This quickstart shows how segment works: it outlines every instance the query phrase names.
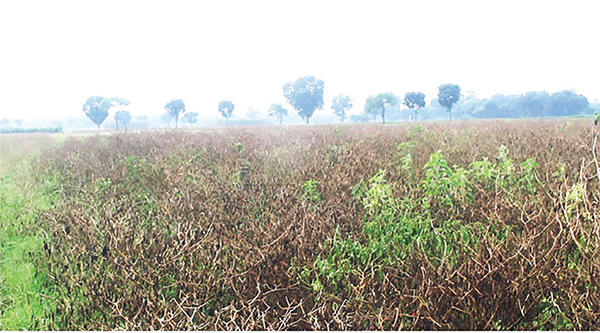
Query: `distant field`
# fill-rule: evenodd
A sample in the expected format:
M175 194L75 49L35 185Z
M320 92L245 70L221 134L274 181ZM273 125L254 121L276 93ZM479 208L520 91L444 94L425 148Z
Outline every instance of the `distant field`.
M0 303L6 310L0 317L0 329L255 330L572 330L600 330L600 202L598 130L590 119L439 122L424 123L270 126L108 133L80 133L72 135L1 135L4 171L1 210L6 217L0 227L0 249ZM34 151L37 155L18 171L6 171ZM14 279L20 272L9 267L28 267L27 280Z
M28 156L34 154L38 153L44 149L52 147L63 134L35 133L15 133L7 134L0 134L0 174L12 168Z

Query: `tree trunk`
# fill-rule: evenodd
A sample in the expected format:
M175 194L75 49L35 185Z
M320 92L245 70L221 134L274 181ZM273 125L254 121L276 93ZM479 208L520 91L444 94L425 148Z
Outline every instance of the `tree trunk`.
M101 130L100 129L100 124L97 124L97 131Z
M382 123L385 124L385 112L384 110L381 114L382 118Z
M279 125L283 124L282 123L283 116L281 114L279 117Z
M449 121L452 121L451 108L448 109L449 115Z
M175 117L176 124L175 128L177 129L178 125L178 116Z

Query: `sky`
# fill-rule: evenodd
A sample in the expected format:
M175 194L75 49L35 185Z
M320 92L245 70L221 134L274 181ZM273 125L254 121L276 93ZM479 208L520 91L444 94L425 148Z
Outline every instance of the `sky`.
M436 97L438 86L447 83L459 84L463 93L473 90L478 98L487 98L497 93L514 94L543 90L551 92L568 89L584 95L592 102L600 98L600 21L598 17L600 1L491 1L430 0L410 1L315 1L311 0L293 1L238 0L222 1L131 1L1 0L0 5L0 118L23 119L79 116L86 99L91 96L127 98L132 103L128 109L133 115L165 113L164 105L172 99L183 99L188 112L199 112L202 117L219 117L217 105L223 100L232 100L236 106L234 113L243 114L250 106L264 113L271 103L284 103L282 85L303 76L313 76L325 82L325 106L321 113L332 113L330 103L333 96L347 93L355 103L351 113L361 112L367 96L389 91L401 96L410 91L424 91L427 102Z

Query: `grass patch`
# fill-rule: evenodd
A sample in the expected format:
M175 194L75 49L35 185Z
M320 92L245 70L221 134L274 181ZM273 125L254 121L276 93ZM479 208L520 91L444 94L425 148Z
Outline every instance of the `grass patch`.
M47 329L51 327L48 318L54 310L54 302L49 298L52 292L49 288L47 275L40 268L43 264L41 260L43 248L43 244L47 241L45 233L36 225L36 207L48 206L43 197L33 197L16 188L10 177L0 177L0 242L0 310L0 330L32 330Z

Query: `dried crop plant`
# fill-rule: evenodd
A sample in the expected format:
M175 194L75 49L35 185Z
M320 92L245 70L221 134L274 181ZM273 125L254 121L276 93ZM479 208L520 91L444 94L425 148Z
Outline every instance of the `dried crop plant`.
M68 140L32 163L33 181L55 195L55 206L39 218L50 232L45 254L52 283L56 284L58 307L53 326L57 329L279 330L514 329L600 329L598 285L600 269L598 211L599 175L597 134L586 121L537 120L512 122L490 121L445 124L316 126L288 129L266 127L232 128L194 133L179 131L127 133ZM373 251L378 245L390 249L363 261L351 256L356 250ZM376 189L387 196L377 206L369 206ZM373 231L390 234L388 244L373 236ZM415 237L398 233L400 226L414 229ZM427 172L434 167L445 169L444 174Z

